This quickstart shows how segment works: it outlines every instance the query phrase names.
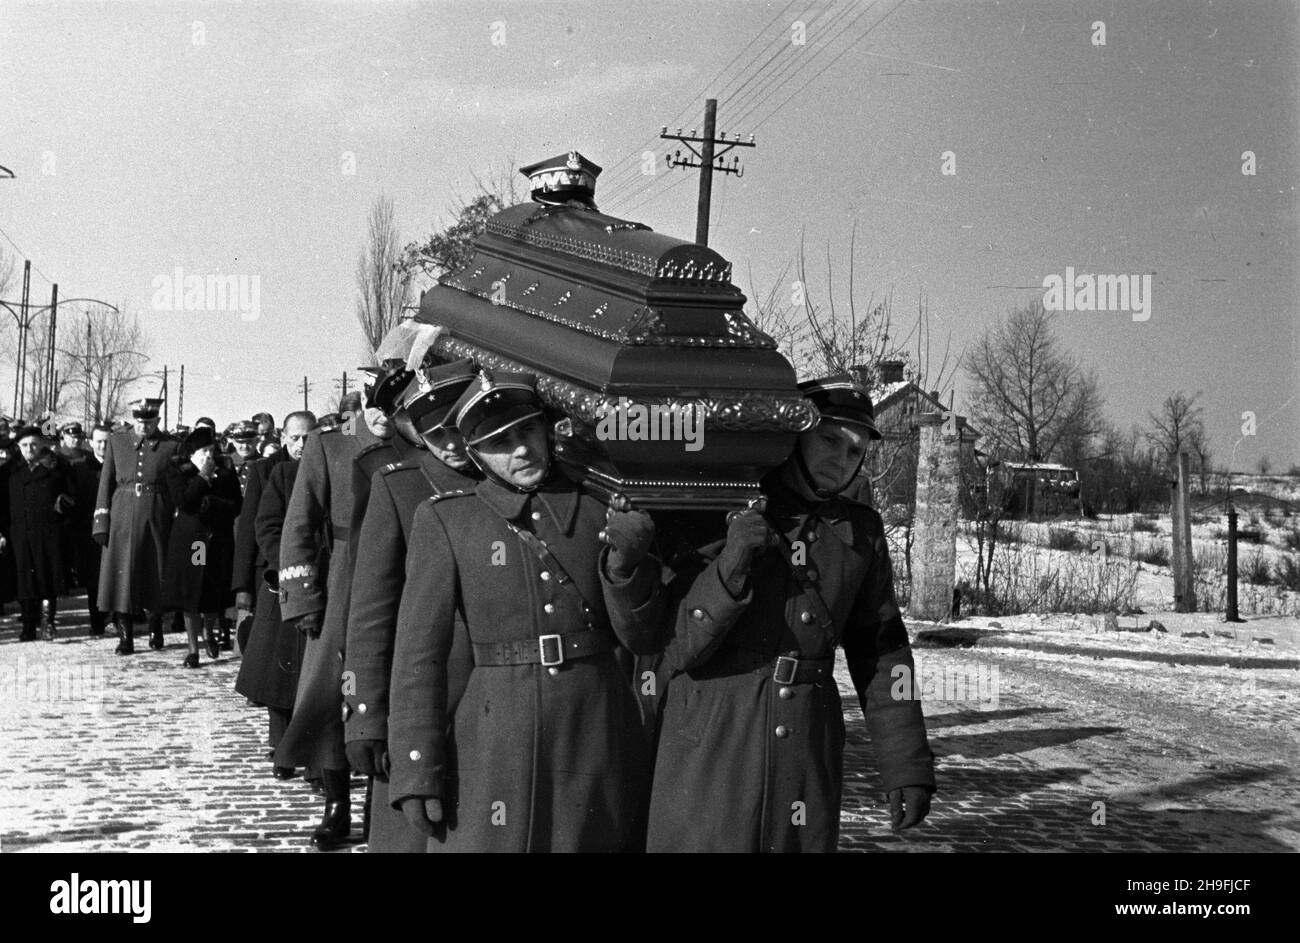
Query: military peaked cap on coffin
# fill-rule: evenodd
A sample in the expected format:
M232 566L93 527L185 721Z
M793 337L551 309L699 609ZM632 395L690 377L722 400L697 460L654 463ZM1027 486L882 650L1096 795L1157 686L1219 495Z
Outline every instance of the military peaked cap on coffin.
M536 393L536 376L526 373L484 371L465 390L453 408L456 426L469 446L475 446L517 424L542 413L542 404Z
M600 213L589 198L597 168L575 153L523 168L534 183L533 202L510 207L489 218L465 265L422 294L417 321L445 329L428 351L437 362L467 357L491 371L532 372L547 415L566 418L557 427L555 454L572 475L600 494L625 497L646 508L734 509L761 497L763 476L788 458L797 435L817 422L817 408L800 394L792 366L744 314L745 296L731 281L731 264L711 248L654 232L643 224ZM623 409L636 421L617 425L628 432L611 437L600 430L606 417ZM692 439L682 442L690 419Z
M872 439L883 438L874 421L874 408L868 390L846 373L800 383L799 388L807 398L813 402L822 418L864 427Z
M574 200L593 206L596 179L603 169L575 150L571 150L566 153L521 168L519 172L529 178L532 199L538 203L559 205Z
M136 419L150 419L157 418L164 400L161 398L142 398L130 404L132 408L132 417Z
M453 408L475 379L473 363L467 359L460 359L450 363L423 369L417 372L415 382L408 388L404 407L417 432L425 435L454 419Z

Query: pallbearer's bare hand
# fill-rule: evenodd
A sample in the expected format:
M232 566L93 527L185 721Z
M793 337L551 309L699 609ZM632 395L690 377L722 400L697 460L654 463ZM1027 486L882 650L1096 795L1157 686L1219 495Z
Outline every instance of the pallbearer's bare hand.
M649 551L653 543L655 532L654 521L647 512L640 510L618 511L611 509L607 512L607 524L602 532L603 538L612 548L609 558L610 575L629 577Z
M907 786L891 790L888 794L891 816L891 826L895 831L907 829L920 823L928 814L930 807L930 792L926 787L916 786Z
M404 815L411 826L426 836L433 837L436 833L435 825L443 821L443 812L441 800L434 798L410 797L402 801L401 807Z

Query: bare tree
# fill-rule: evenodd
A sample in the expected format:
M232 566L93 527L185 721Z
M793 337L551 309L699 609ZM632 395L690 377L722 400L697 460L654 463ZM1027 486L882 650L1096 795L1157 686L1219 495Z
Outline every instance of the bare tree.
M466 265L473 253L473 242L484 230L488 218L523 199L516 177L513 158L483 176L473 175L475 194L467 199L459 195L454 196L445 218L450 221L437 223L427 238L407 244L402 254L402 270L409 280L430 285L443 275L458 270Z
M75 415L79 413L85 422L93 424L115 419L124 412L132 386L143 376L142 371L148 360L149 341L135 315L105 307L95 307L68 319L67 327L59 332L65 343L56 351L61 395L58 412Z
M369 215L367 239L357 263L356 274L357 299L356 312L370 351L376 350L383 338L400 319L410 293L410 282L401 265L402 257L392 200L382 195L376 198Z
M1087 440L1105 431L1101 409L1103 402L1095 372L1085 369L1075 357L1062 350L1053 332L1051 317L1037 298L1026 307L1013 310L1004 321L988 327L962 361L972 384L969 407L972 423L984 433L985 449L1003 458L1036 461L1049 461L1069 440Z
M1190 451L1191 439L1194 435L1203 436L1202 411L1196 404L1199 392L1189 397L1184 391L1179 390L1165 398L1159 413L1149 413L1148 418L1154 429L1148 433L1148 440L1166 455L1172 458L1184 451Z

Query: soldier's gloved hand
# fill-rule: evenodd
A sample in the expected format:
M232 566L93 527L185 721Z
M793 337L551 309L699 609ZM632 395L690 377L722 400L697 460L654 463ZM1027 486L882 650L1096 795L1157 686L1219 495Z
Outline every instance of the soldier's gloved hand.
M427 836L433 837L436 831L435 825L443 821L443 811L441 801L435 798L409 797L401 803L402 811L409 824L418 831Z
M75 505L75 498L67 494L60 494L55 498L54 508L57 514L65 514L69 509Z
M611 509L608 513L607 522L603 531L604 539L611 547L608 563L610 575L617 579L628 579L648 553L652 545L655 533L654 521L647 512L640 510L619 511Z
M888 794L891 818L891 828L896 831L912 827L920 823L928 814L930 807L930 791L924 786L906 786L892 790Z
M730 581L734 578L743 577L749 571L754 555L773 543L776 539L776 535L763 515L751 508L730 515L726 543L719 557L719 571L724 580Z
M314 639L320 636L321 629L318 613L308 613L298 618L296 622L296 626L299 632L310 638Z
M254 610L255 605L252 593L241 591L236 593L235 600L235 608L239 611L245 613L250 613ZM242 622L242 618L237 620Z
M372 776L387 783L389 772L389 759L385 740L358 740L345 743L345 752L351 768L359 774Z
M102 548L106 548L109 542L109 534L105 532L103 533L97 533L93 534L94 541Z

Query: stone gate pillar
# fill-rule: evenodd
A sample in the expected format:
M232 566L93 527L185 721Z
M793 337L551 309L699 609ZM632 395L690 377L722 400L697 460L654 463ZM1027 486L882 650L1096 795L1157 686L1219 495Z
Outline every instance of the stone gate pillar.
M927 413L918 418L920 429L912 558L912 582L908 618L932 621L945 621L950 617L956 573L956 537L959 508L960 478L960 431L965 419L949 413L947 422L939 413Z

